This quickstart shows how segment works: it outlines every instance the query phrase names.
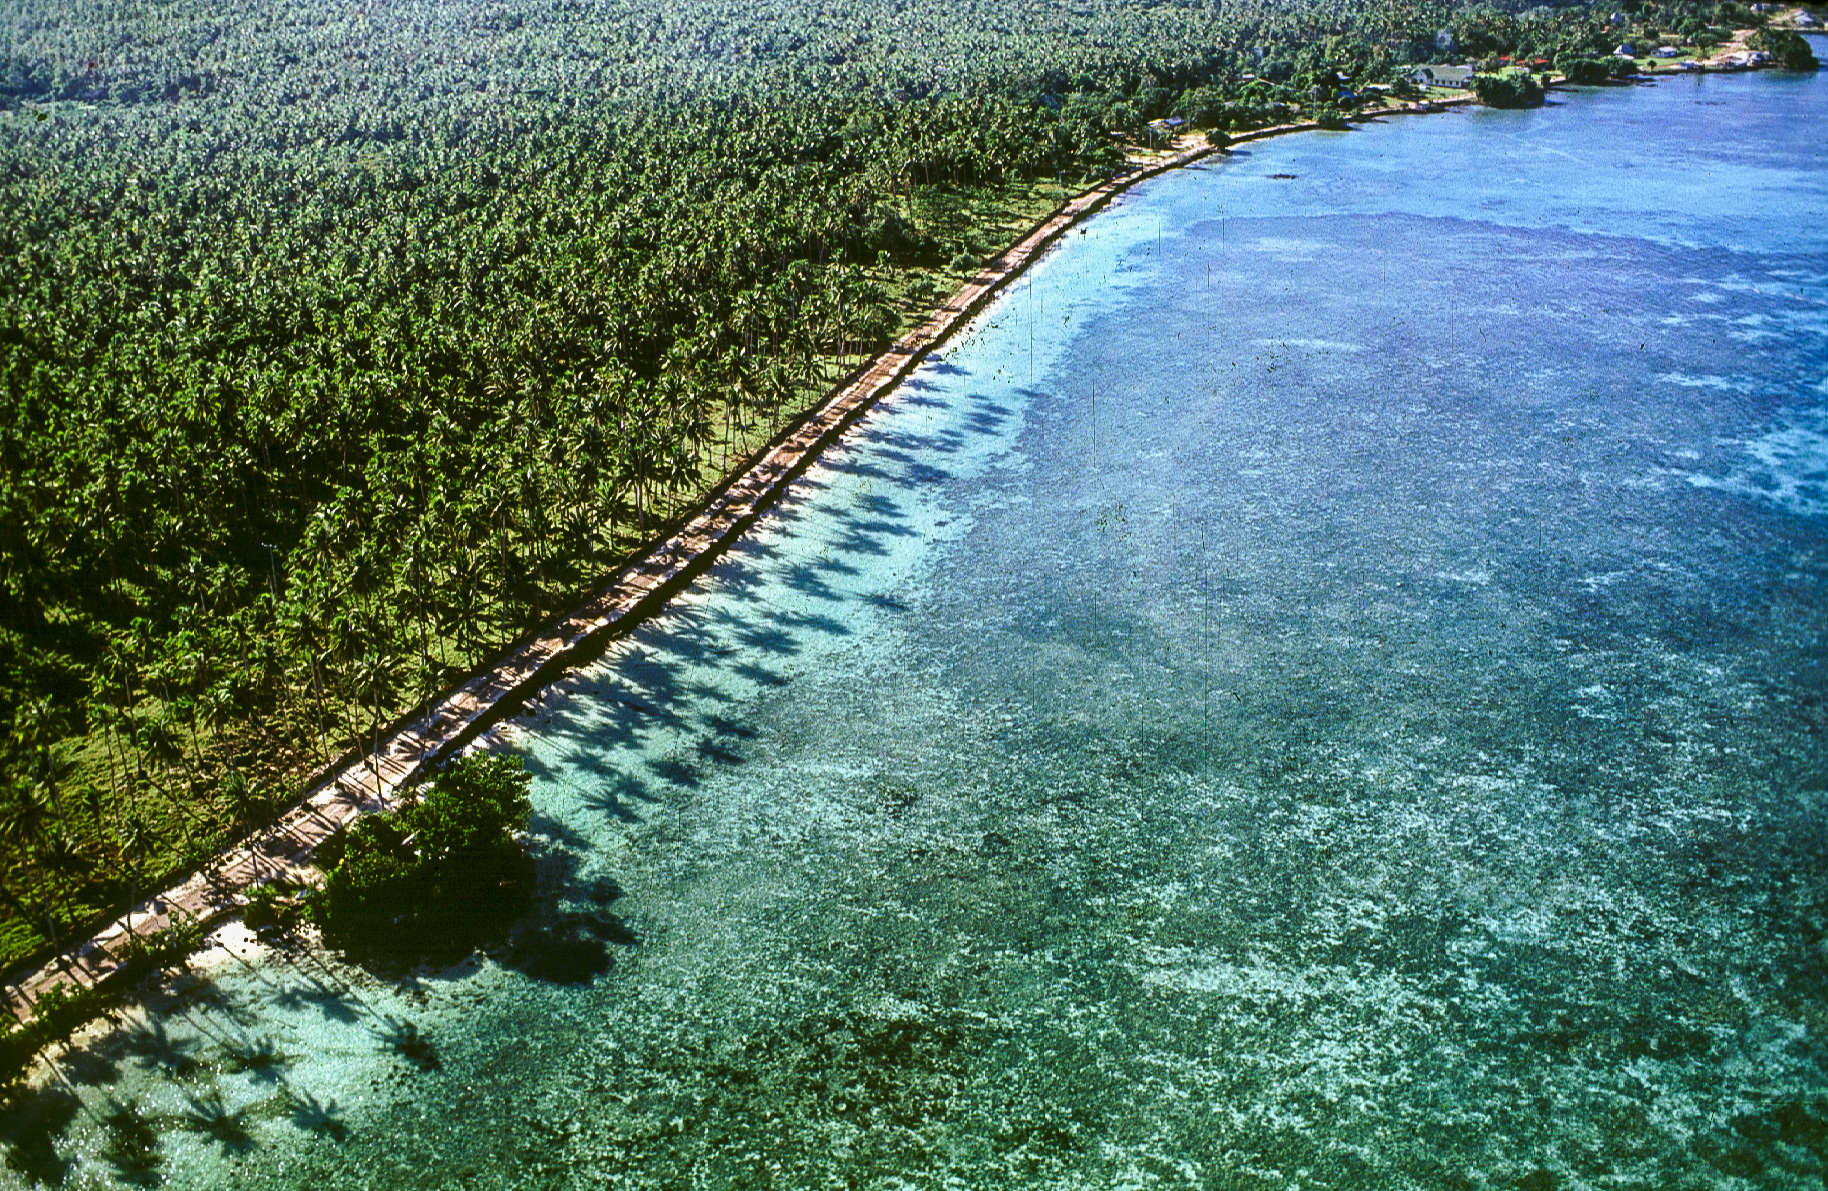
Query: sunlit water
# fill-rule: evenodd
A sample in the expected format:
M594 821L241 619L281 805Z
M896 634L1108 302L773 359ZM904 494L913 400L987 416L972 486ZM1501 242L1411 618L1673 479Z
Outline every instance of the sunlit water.
M687 598L569 682L509 734L534 769L543 934L407 981L252 943L66 1053L6 1123L11 1181L289 1187L1820 1187L1828 1151L1828 851L1824 845L1828 534L1828 79L1759 75L1579 94L1537 113L1465 113L1277 140L1148 185L1087 225L877 412Z

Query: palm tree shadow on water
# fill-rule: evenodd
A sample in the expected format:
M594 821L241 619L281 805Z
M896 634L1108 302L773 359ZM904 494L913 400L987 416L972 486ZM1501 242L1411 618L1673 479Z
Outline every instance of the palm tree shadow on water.
M390 1015L382 1018L378 1027L379 1039L385 1049L399 1056L421 1072L442 1071L443 1062L429 1037L412 1021Z
M149 1015L145 1021L130 1024L120 1036L120 1045L127 1053L136 1057L144 1066L157 1068L170 1077L184 1079L196 1073L201 1065L195 1053L200 1045L199 1040L171 1036L163 1016Z
M91 1087L108 1086L117 1083L121 1077L121 1048L117 1045L71 1045L63 1054L60 1061L61 1073L70 1083Z
M185 1093L186 1108L179 1119L183 1128L206 1135L224 1154L243 1154L251 1151L256 1147L248 1126L252 1111L248 1105L238 1109L229 1109L219 1090L212 1089L205 1093Z
M330 987L307 975L305 984L286 987L273 994L273 1004L279 1009L294 1009L310 1006L316 1008L327 1019L344 1023L352 1023L359 1020L360 1012L350 1004L348 990L340 990Z
M59 1142L82 1108L81 1099L65 1088L20 1086L0 1094L0 1141L6 1144L6 1165L21 1174L33 1184L61 1185L74 1162L59 1151Z
M309 1092L288 1088L287 1092L291 1107L291 1121L299 1130L318 1134L340 1143L348 1138L350 1130L341 1108L333 1098L321 1101Z
M533 910L510 931L505 948L495 954L498 961L534 979L553 984L583 984L607 973L614 967L614 948L638 945L639 935L619 916L606 908L623 894L620 885L612 879L584 876L581 861L593 853L592 843L556 819L535 814L529 832L542 841L539 877Z
M658 800L636 776L624 773L617 776L607 784L596 788L584 796L582 804L586 810L630 824L638 823L643 819L636 809L637 804L655 804Z
M162 1183L165 1160L159 1149L159 1132L134 1100L123 1101L110 1097L101 1120L106 1134L100 1157L118 1180L131 1186L150 1187Z
M79 1115L87 1115L99 1129L99 1142L92 1159L116 1182L136 1187L162 1186L167 1177L167 1159L159 1144L166 1134L176 1131L200 1135L225 1156L242 1156L259 1148L253 1126L258 1120L286 1115L295 1128L343 1142L351 1132L340 1105L288 1084L283 1067L291 1058L280 1055L270 1038L245 1039L239 1064L232 1051L225 1066L229 1072L255 1071L257 1081L278 1083L278 1092L270 1098L232 1108L219 1087L186 1091L176 1112L161 1112L144 1106L139 1098L111 1096L88 1108L75 1092L63 1087L14 1087L0 1099L0 1142L6 1146L6 1166L34 1186L66 1185L76 1168L75 1158L65 1154L64 1138ZM419 1069L436 1069L437 1059L415 1026L398 1019L384 1019L382 1037ZM158 1023L116 1033L107 1041L124 1052L188 1055L191 1045L173 1044Z
M277 1043L272 1037L264 1036L255 1037L243 1036L229 1041L224 1048L224 1069L232 1073L247 1074L257 1082L277 1083L284 1081L286 1069L295 1061L295 1056L280 1050Z

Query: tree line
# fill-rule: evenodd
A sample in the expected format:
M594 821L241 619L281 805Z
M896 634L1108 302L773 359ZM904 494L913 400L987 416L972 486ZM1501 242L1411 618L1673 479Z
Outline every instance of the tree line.
M1110 174L1149 120L1180 113L1200 127L1237 130L1326 106L1338 74L1373 82L1466 47L1565 56L1597 52L1605 22L1585 7L1528 10L1314 0L1280 5L822 0L777 18L733 2L666 6L410 2L372 8L186 0L140 9L99 0L21 0L0 80L0 706L0 963L41 951L265 821L299 792L299 780L576 599L854 364L872 354L990 249L975 222L988 202Z

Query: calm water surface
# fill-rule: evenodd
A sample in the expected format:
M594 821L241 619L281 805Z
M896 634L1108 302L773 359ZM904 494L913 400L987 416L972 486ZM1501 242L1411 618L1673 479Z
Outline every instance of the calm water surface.
M1270 141L1145 187L1077 234L900 392L693 592L508 733L534 770L541 916L516 945L404 979L253 943L82 1040L5 1123L9 1186L578 1187L1820 1188L1828 1155L1828 646L1828 79L1759 75L1576 94L1541 112L1464 113Z

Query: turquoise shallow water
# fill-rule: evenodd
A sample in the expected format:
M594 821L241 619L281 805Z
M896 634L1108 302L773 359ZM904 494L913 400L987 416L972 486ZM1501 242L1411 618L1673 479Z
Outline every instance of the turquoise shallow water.
M454 969L393 977L252 943L81 1040L6 1123L11 1184L297 1187L1819 1187L1828 1158L1828 850L1824 836L1828 521L1828 172L1819 135L1828 80L1759 75L1579 94L1538 113L1466 113L1276 140L1145 186L1063 245L874 415L694 591L504 733L534 768L541 928Z

